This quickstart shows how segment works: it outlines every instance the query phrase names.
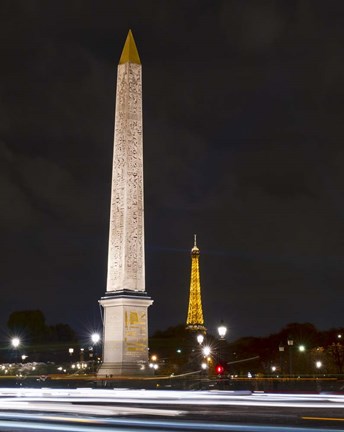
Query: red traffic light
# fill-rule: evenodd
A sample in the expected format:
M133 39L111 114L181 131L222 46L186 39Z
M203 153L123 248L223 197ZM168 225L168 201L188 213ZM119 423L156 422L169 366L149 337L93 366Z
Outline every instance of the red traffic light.
M221 375L224 373L224 367L220 364L218 364L215 368L216 374Z

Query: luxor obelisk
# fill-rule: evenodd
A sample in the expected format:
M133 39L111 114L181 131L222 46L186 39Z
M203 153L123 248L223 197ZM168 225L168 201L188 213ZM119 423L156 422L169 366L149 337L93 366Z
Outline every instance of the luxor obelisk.
M153 302L145 291L144 219L143 180L142 98L142 88L141 63L132 33L129 31L118 66L115 117L114 144L110 219L107 284L106 293L99 302L103 308L103 362L99 370L98 375L134 375L147 373L148 353L148 308Z

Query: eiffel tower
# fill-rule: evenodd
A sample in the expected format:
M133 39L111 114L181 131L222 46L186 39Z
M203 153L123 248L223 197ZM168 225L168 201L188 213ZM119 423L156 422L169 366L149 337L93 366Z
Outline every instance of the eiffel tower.
M187 319L186 324L186 328L191 331L196 331L205 333L206 331L204 324L201 296L200 276L199 271L199 258L200 252L197 246L196 241L196 233L194 236L194 245L191 251L191 276L190 287L189 302Z

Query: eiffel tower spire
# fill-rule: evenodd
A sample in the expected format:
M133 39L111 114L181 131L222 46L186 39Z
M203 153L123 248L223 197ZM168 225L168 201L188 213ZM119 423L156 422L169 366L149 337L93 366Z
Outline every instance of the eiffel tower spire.
M189 302L187 319L186 324L186 328L192 331L200 331L205 332L203 313L202 307L201 294L200 278L199 269L199 258L200 252L197 246L196 237L196 233L194 236L194 245L191 251L191 276L190 287Z

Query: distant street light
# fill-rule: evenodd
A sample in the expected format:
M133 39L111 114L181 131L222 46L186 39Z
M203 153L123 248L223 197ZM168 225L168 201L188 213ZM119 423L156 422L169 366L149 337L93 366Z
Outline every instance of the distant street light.
M225 337L227 332L227 328L224 324L222 319L217 329L219 337L219 345L218 360L221 364L222 360L222 356L224 351L224 347L222 346L225 342ZM222 364L219 366L223 367ZM223 372L220 374L221 375Z
M17 349L19 347L20 343L20 339L18 337L14 337L13 339L12 337L11 343L14 349Z
M12 337L11 343L13 347L13 348L15 351L15 361L17 364L18 360L18 349L20 345L20 339L18 337L14 337L13 339Z
M316 361L315 365L317 369L320 369L322 366L322 362L320 361Z
M217 329L220 339L224 339L226 335L227 331L227 327L224 324L222 320L221 321L221 322Z
M72 357L74 352L74 348L70 347L72 348L69 348L68 351L70 356L70 360L72 363Z
M92 352L90 355L90 358L92 353L92 359L93 372L96 372L96 366L98 353L97 350L97 345L99 342L101 338L99 334L100 333L93 333L91 334L92 348Z
M300 345L298 348L300 352L305 352L306 349L304 345Z
M281 341L281 343L279 345L280 361L280 370L282 375L284 371L283 362L283 353L285 350L285 348Z
M151 362L149 363L149 367L155 371L159 368L158 361L158 356L154 354L151 357Z
M204 356L207 357L209 356L211 352L211 348L209 346L205 346L202 351Z
M100 335L97 333L93 333L91 336L92 343L95 345L100 341Z
M288 346L289 356L289 375L291 376L293 372L292 361L292 348L294 344L294 341L291 336L288 336L287 342Z
M200 333L200 334L197 335L197 341L201 346L204 340L204 335Z

